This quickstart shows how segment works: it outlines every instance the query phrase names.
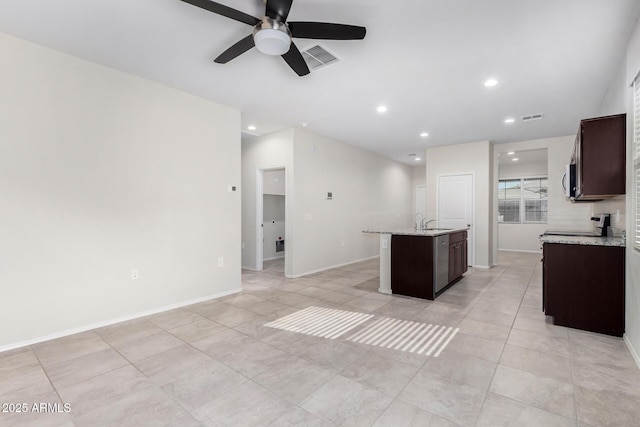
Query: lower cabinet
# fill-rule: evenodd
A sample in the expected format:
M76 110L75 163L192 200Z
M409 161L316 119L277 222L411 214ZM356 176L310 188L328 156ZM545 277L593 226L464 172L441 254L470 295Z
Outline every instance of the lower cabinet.
M402 295L433 300L435 296L434 289L434 274L433 261L434 257L433 246L434 237L427 236L392 235L391 252L391 283L392 293Z
M460 278L467 270L467 231L460 231L462 232L451 233L449 243L449 282L452 282Z
M434 261L434 241L437 237L427 236L397 235L393 234L391 244L391 289L393 294L409 296L433 300L436 296L436 289ZM449 234L449 254L448 273L445 262L444 273L448 275L448 286L460 278L467 269L467 231L462 231Z
M621 337L624 332L624 289L625 247L551 243L543 243L543 310L546 315L553 316L553 324Z

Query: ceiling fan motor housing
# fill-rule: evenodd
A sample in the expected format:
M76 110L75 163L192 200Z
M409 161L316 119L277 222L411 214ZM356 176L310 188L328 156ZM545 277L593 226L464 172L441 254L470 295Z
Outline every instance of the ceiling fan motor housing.
M261 52L268 55L279 56L288 52L291 44L291 33L288 27L284 22L266 16L254 27L253 34L254 42L257 49Z

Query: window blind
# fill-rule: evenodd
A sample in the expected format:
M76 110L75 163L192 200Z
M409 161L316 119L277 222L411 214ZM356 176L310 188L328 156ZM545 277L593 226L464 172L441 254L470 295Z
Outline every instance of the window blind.
M635 213L634 246L636 249L640 250L640 75L635 80L633 85L634 95L634 104L633 127L634 131L633 142L634 178Z

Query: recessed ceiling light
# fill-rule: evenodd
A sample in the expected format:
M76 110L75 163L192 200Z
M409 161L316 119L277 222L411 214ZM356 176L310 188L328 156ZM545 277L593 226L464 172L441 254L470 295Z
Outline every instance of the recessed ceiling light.
M309 123L307 122L302 122L301 125L303 127L308 127L309 125Z
M429 136L430 135L426 132L422 132L421 134L420 132L420 137L421 137L425 138Z
M415 161L419 161L422 159L420 157L416 157L415 160Z
M516 162L517 161L520 159L516 158L512 158L512 161Z
M505 125L506 124L510 124L515 122L515 119L513 118L508 118L504 120Z
M381 105L377 107L377 112L380 113L385 113L387 111L387 107L383 105Z
M507 153L510 157L511 156L515 154L515 152L513 151L511 151Z
M249 125L247 128L247 129L252 131L256 130L256 126L253 125Z
M486 80L484 84L485 87L492 87L497 85L498 83L499 82L495 79L491 78L491 79Z

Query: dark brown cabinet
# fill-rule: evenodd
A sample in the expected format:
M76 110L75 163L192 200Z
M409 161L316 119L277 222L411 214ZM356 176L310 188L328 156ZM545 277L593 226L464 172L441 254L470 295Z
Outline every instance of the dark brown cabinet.
M553 316L553 324L621 337L624 332L624 274L625 266L624 255L625 247L550 243L543 243L543 309L546 315Z
M391 246L391 285L392 293L402 295L432 300L445 289L461 277L467 270L467 231L461 231L449 234L449 246L443 250L448 250L448 265L445 257L444 262L444 268L436 270L436 252L435 247L438 237L409 235L392 235ZM436 282L440 276L440 271L444 272L445 287L440 283L436 287Z
M576 139L573 158L576 164L576 199L599 199L625 194L626 144L626 114L582 120Z
M451 233L449 239L449 281L450 283L461 277L467 270L467 231L460 231L462 232Z
M429 236L392 235L391 252L391 281L392 293L396 294L434 300L434 270L433 261L434 257L433 244L434 238Z

